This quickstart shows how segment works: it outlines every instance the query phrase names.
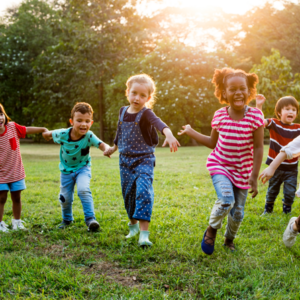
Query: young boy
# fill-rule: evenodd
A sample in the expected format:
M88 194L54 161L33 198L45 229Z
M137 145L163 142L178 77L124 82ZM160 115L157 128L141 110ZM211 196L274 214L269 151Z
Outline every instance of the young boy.
M72 209L72 205L74 197L74 192L75 182L77 185L77 192L82 204L86 223L89 231L94 231L99 228L99 224L95 218L93 200L90 189L91 167L90 146L94 146L104 151L110 147L99 139L89 130L93 123L93 109L88 103L80 102L72 108L70 122L73 127L66 129L61 129L45 132L42 136L47 140L53 139L54 142L60 144L60 162L59 166L61 173L61 182L59 199L62 210L62 221L59 228L62 229L71 224L73 220Z
M271 179L275 172L278 167L284 160L289 159L295 158L300 156L300 135L297 138L281 149L280 153L273 161L268 168L263 171L259 177L260 180L264 183ZM300 232L300 215L298 218L294 217L291 218L285 231L283 235L283 241L286 247L291 247L295 244L296 239ZM300 188L296 193L297 196L300 197Z
M294 124L293 122L297 116L299 111L299 105L297 100L291 96L285 96L277 101L275 108L275 114L277 118L264 119L264 126L270 131L270 147L266 164L270 165L272 162L280 152L282 148L295 138L300 135L300 124ZM275 201L280 189L281 184L284 183L283 191L284 195L283 204L283 213L291 213L291 208L294 201L297 183L298 167L298 158L294 158L286 159L280 164L275 172L274 176L270 179L266 199L264 214L268 213L272 213ZM266 99L263 95L257 95L256 100L256 107L262 111L262 106Z

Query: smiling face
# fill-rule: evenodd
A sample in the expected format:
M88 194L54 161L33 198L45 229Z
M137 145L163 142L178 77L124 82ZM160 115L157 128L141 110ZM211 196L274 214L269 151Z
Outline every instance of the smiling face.
M131 111L136 113L140 111L146 104L151 98L151 95L149 95L149 90L146 84L133 83L129 91L128 92L128 100L130 104Z
M233 110L241 110L245 108L243 107L247 104L249 95L249 90L247 85L247 81L245 77L238 76L234 76L229 78L226 80L226 88L223 92L223 96L227 101Z
M79 138L87 133L93 123L92 116L91 114L87 113L82 114L82 113L77 111L77 112L74 113L73 119L70 119L70 122L73 127L73 130L77 138L78 137Z
M295 119L297 115L297 108L290 104L288 105L283 107L280 113L278 113L279 116L282 123L289 125L292 124Z

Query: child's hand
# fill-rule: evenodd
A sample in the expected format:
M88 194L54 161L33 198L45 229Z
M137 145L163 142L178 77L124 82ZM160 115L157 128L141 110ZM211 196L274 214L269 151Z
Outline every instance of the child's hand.
M250 177L248 182L251 188L250 189L249 193L253 194L252 195L252 198L255 198L258 193L257 186L257 177L255 178L251 176Z
M266 99L264 96L265 95L259 94L257 95L256 96L256 107L261 110L262 110L262 107Z
M270 165L269 167L268 167L260 174L259 179L264 184L274 175L275 171Z
M109 147L107 144L108 147L104 150L103 155L109 157L110 159L110 157L117 149L116 145L112 146L114 147Z
M45 130L42 134L43 138L47 141L50 141L52 138L52 133L50 130L49 132L47 128L46 131Z
M182 126L183 130L180 130L180 132L178 132L178 135L184 135L185 134L190 135L188 134L189 132L192 128L189 124L187 125Z
M178 146L180 146L180 144L176 138L173 135L170 129L166 127L167 128L164 128L163 132L166 137L166 138L162 146L163 147L169 144L170 150L172 152L174 151L175 153L178 149Z

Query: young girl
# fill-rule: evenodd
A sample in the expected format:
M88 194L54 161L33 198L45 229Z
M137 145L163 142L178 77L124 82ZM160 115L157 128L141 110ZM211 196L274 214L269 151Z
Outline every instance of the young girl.
M120 154L119 158L122 192L127 213L130 220L129 224L129 233L125 238L131 238L140 232L139 241L139 246L150 246L153 244L149 240L149 233L148 229L151 218L154 199L153 184L153 174L155 163L154 151L158 143L158 137L155 128L166 136L163 146L169 144L171 152L176 152L179 143L165 123L158 118L151 109L154 101L155 87L154 81L147 74L141 74L130 77L126 82L127 88L126 93L130 106L120 108L118 127L113 146L103 153L108 156L112 154L118 149Z
M256 108L250 107L246 105L256 96L256 85L258 82L258 78L256 74L249 74L241 70L235 70L227 68L220 70L215 70L214 76L212 82L215 86L215 96L219 99L220 103L225 103L229 105L216 111L211 124L212 126L211 136L206 136L199 133L192 129L190 125L185 125L179 134L180 135L186 134L207 147L214 149L207 159L207 167L212 178L213 184L217 194L217 199L212 210L210 217L209 225L204 234L201 245L203 252L210 255L214 250L215 241L217 230L221 228L223 219L228 215L228 221L225 234L225 241L224 245L232 251L236 250L233 242L244 216L244 208L247 196L248 188L251 187L252 199L257 195L257 179L263 156L263 115L261 111Z
M25 229L21 219L21 191L26 189L25 182L25 174L20 151L19 138L25 138L26 134L33 134L48 131L46 128L34 127L27 127L21 126L13 122L9 122L10 120L5 111L3 106L0 103L0 182L0 231L4 232L8 232L8 225L3 220L4 208L7 198L8 191L10 190L12 202L12 207L14 219L12 219L12 227L14 230L19 229Z

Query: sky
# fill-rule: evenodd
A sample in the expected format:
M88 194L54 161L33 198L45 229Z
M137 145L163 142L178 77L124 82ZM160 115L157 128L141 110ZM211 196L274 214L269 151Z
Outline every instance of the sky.
M229 13L242 14L255 6L261 6L268 1L266 0L252 0L248 1L242 0L164 0L165 5L174 6L190 7L202 9L205 9L209 7L218 7ZM18 5L23 0L0 0L0 14L2 14L5 9L14 5Z

